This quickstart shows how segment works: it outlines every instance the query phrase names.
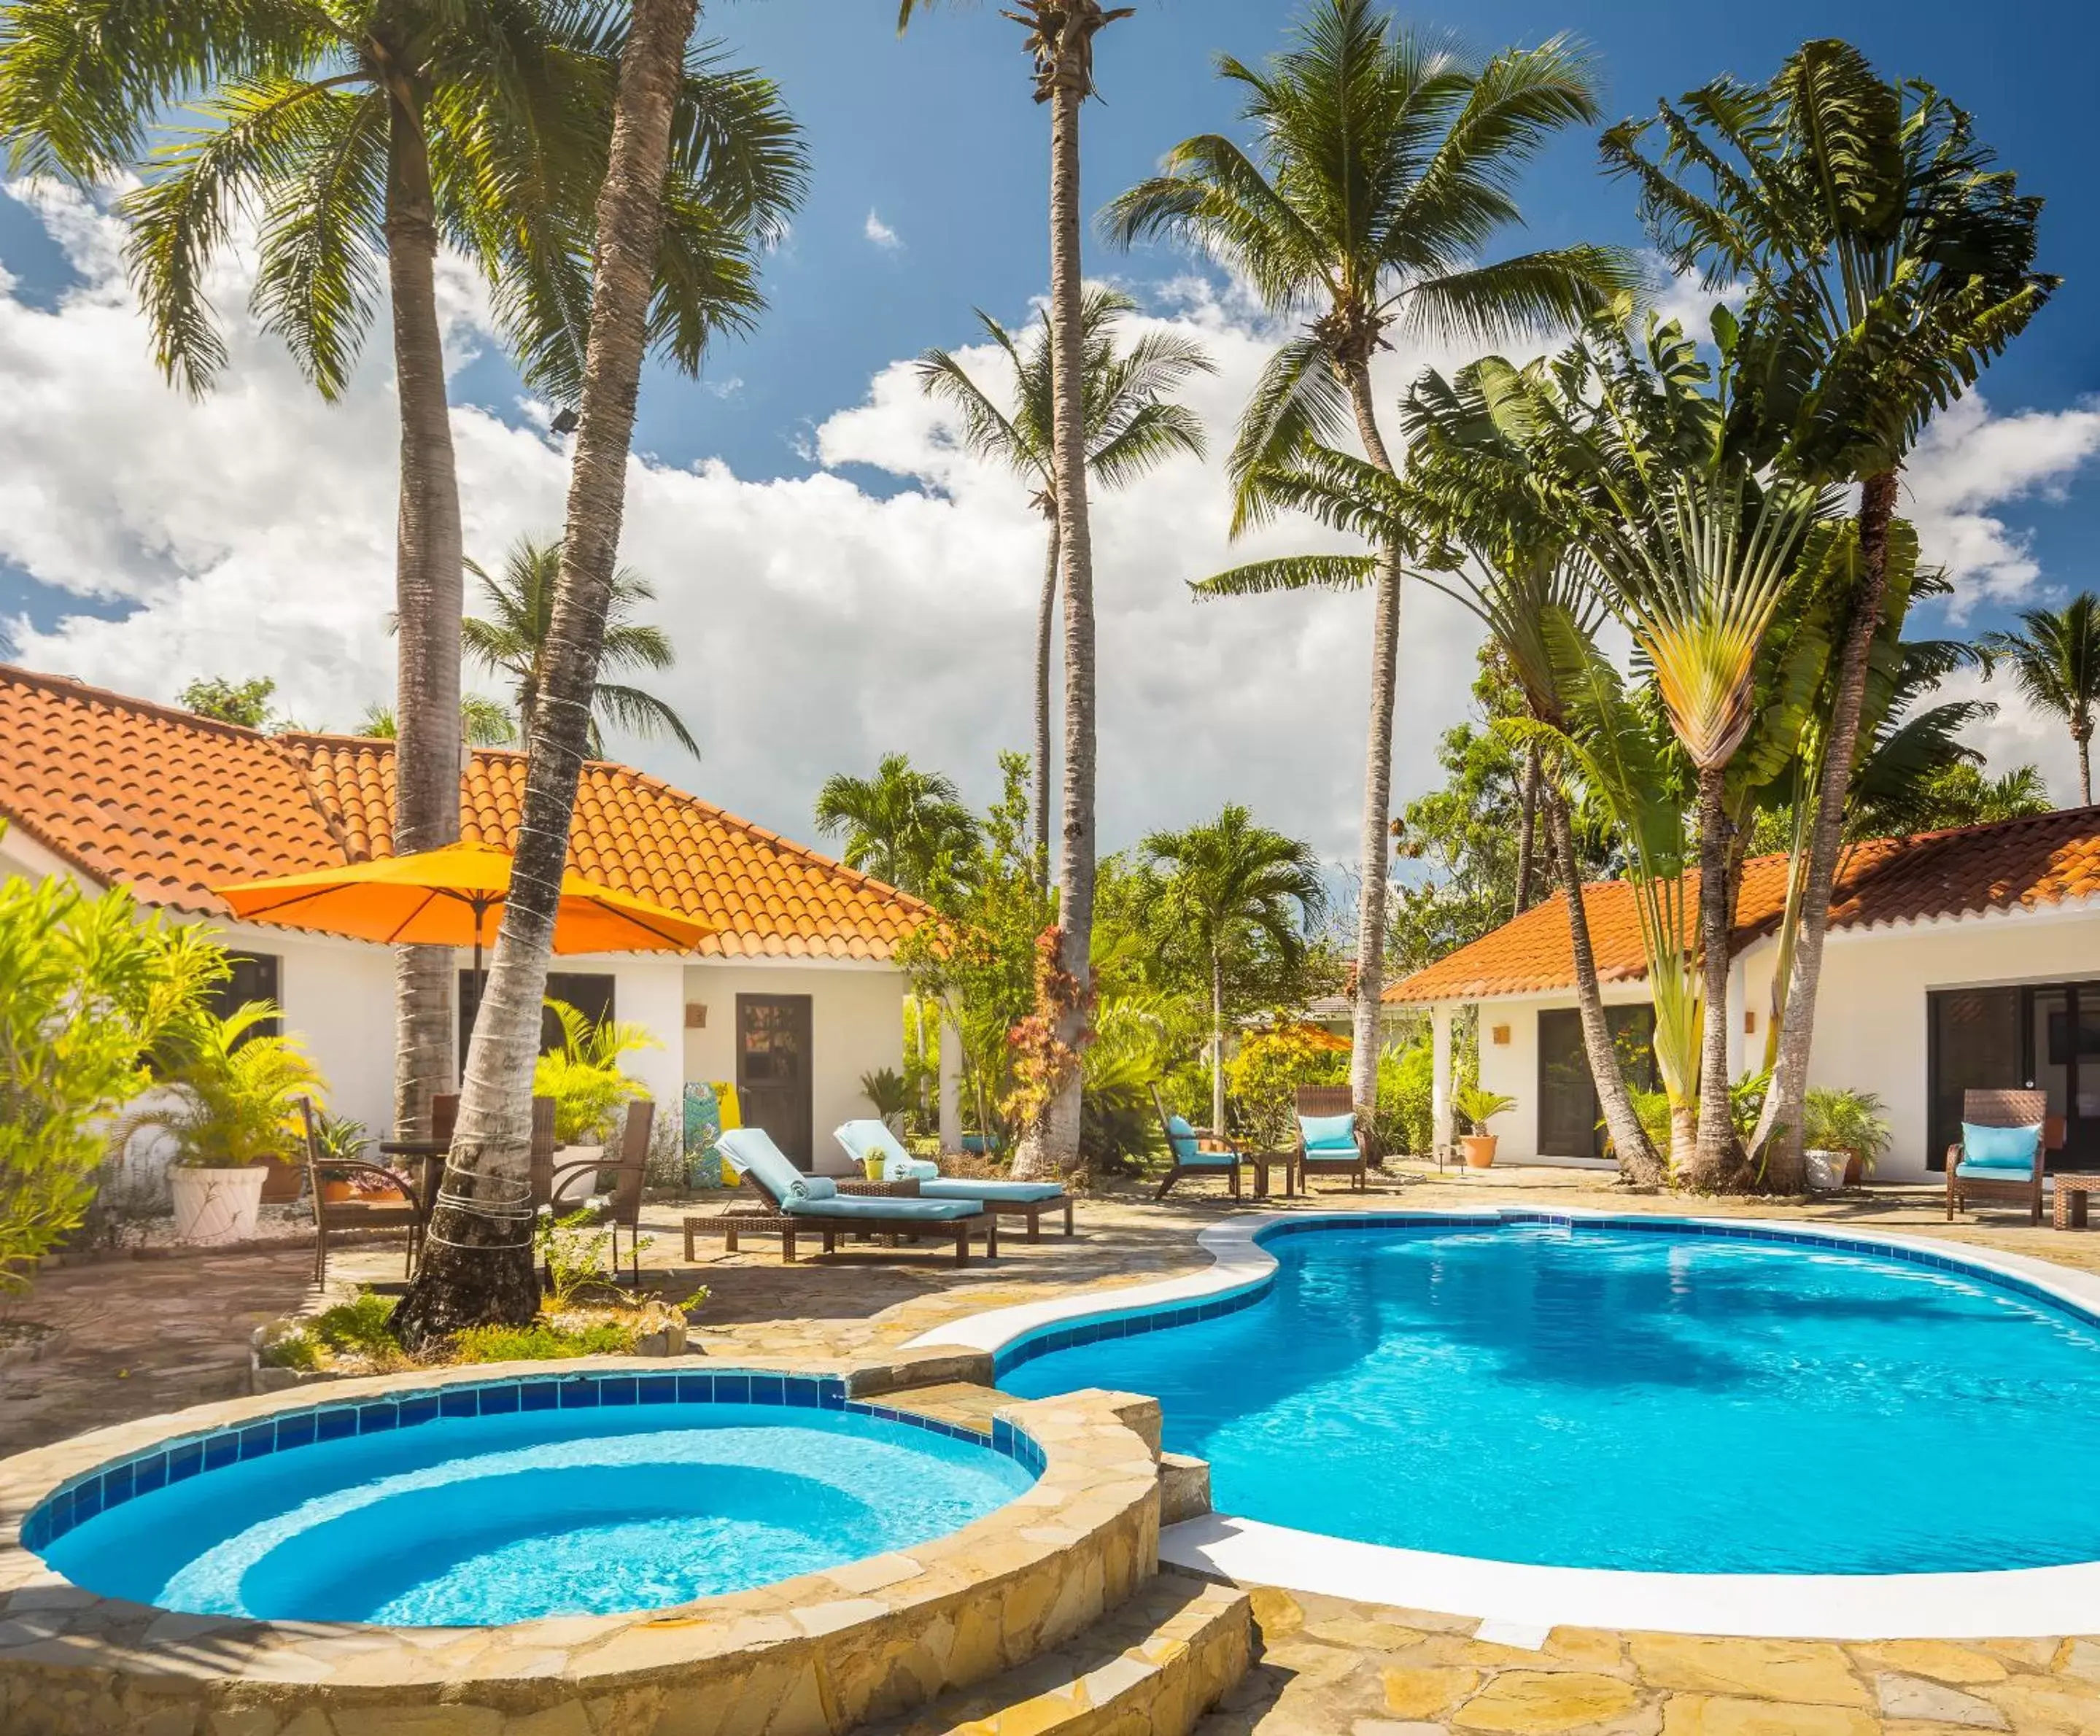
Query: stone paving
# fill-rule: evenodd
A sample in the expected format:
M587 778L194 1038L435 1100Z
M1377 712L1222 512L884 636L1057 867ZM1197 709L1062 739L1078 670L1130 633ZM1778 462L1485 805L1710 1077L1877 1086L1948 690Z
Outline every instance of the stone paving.
M1951 1736L1978 1729L2100 1736L2100 1638L1871 1646L1697 1638L1558 1629L1538 1652L1474 1639L1474 1621L1261 1589L1255 1598L1266 1654L1229 1703L1200 1728L1208 1736L1432 1736L1443 1732L1567 1732L1586 1736ZM997 1306L1159 1279L1206 1266L1193 1234L1237 1209L1449 1209L1502 1204L1762 1216L1942 1237L2100 1272L2100 1235L2058 1232L2003 1210L1945 1225L1939 1196L1926 1188L1877 1189L1802 1206L1629 1196L1594 1172L1538 1169L1471 1174L1416 1170L1374 1179L1367 1196L1326 1187L1312 1197L1233 1204L1219 1191L1189 1188L1159 1204L1127 1183L1081 1202L1077 1240L1004 1238L995 1267L859 1245L783 1268L775 1245L730 1255L704 1244L696 1267L680 1258L679 1218L717 1203L652 1202L645 1212L644 1281L673 1295L710 1286L696 1337L710 1355L806 1359L879 1354L946 1320ZM42 1280L30 1311L70 1311L71 1342L36 1364L0 1369L0 1450L12 1452L102 1423L236 1391L249 1329L267 1315L294 1308L306 1293L306 1255L271 1251L119 1262L60 1271ZM346 1251L331 1274L335 1281L399 1282L399 1248L388 1243Z

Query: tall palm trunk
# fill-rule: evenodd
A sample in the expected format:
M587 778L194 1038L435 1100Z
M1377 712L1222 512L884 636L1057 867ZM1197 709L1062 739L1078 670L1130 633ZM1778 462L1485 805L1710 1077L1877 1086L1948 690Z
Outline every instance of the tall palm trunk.
M1050 845L1052 652L1055 639L1061 541L1055 512L1051 515L1044 575L1039 601L1036 653L1035 790L1036 870L1039 888L1047 890L1051 857Z
M1520 788L1520 818L1513 915L1521 915L1530 905L1534 870L1535 846L1541 769L1538 747L1535 742L1528 744Z
M2082 806L2090 807L2093 804L2090 761L2090 730L2089 727L2083 730L2073 730L2078 757Z
M463 607L463 536L434 278L438 238L430 170L417 98L408 79L391 78L386 230L400 436L397 551L396 809L392 844L399 854L443 847L458 839L461 773L461 623ZM404 947L396 953L396 1051L393 1114L399 1137L426 1135L431 1096L452 1085L452 954L444 948Z
M1725 769L1718 766L1701 768L1698 774L1698 813L1701 881L1699 901L1700 954L1702 977L1702 1043L1694 1179L1703 1187L1724 1187L1734 1179L1737 1146L1731 1113L1728 1060L1728 983L1731 965L1730 934L1732 914L1730 828L1725 803Z
M1857 516L1863 577L1847 632L1827 741L1798 935L1773 1090L1780 1094L1776 1117L1781 1131L1767 1170L1769 1184L1778 1192L1798 1192L1805 1187L1805 1095L1821 959L1842 839L1845 809L1856 749L1871 656L1885 596L1889 535L1896 503L1899 474L1891 469L1866 479Z
M1064 785L1058 886L1062 969L1075 985L1075 1004L1059 1012L1057 1038L1075 1053L1085 1039L1091 997L1090 946L1096 882L1096 644L1084 409L1085 370L1080 189L1080 112L1090 88L1091 37L1106 20L1095 0L1071 0L1052 29L1043 78L1051 108L1051 338L1053 394L1052 460L1064 610L1065 695ZM1075 1166L1079 1160L1082 1081L1076 1064L1023 1139L1013 1173L1023 1176Z
M1387 857L1391 800L1392 734L1401 607L1401 551L1392 546L1379 550L1374 596L1371 684L1359 856L1361 886L1351 1067L1352 1099L1361 1126L1372 1126L1376 1113L1388 896ZM1367 359L1345 361L1343 370L1361 443L1370 460L1390 475L1394 469L1377 423Z
M1540 794L1553 864L1567 905L1579 1019L1593 1085L1623 1179L1637 1187L1654 1187L1662 1181L1661 1166L1634 1108L1604 1007L1570 819L1565 804L1555 791L1547 787Z
M593 289L558 584L540 698L532 717L524 798L509 896L470 1056L446 1183L421 1272L394 1317L397 1332L411 1345L479 1321L528 1321L538 1307L528 1218L517 1213L528 1175L531 1083L578 779L584 757L622 525L625 480L660 238L673 113L697 0L634 0L620 70L606 178L598 199Z
M1211 950L1211 981L1213 1102L1211 1128L1222 1137L1225 1130L1225 1095L1222 1069L1223 1019L1223 1001L1224 996L1222 955L1215 944Z

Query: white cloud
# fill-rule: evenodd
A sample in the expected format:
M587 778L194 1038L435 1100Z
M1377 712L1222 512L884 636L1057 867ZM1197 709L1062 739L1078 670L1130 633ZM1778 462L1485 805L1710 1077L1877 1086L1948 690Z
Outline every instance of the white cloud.
M73 194L35 196L85 281L54 308L33 307L0 286L0 557L63 592L134 606L121 621L77 615L42 632L16 625L24 662L162 699L196 673L272 676L291 715L346 725L390 690L396 425L382 329L342 404L324 405L244 315L247 285L230 267L211 289L227 318L231 363L217 392L194 403L161 383L122 278L113 225ZM702 765L664 744L616 744L646 768L795 836L810 837L810 804L822 778L898 747L956 774L977 800L993 794L996 750L1030 745L1034 622L1042 570L1042 526L1016 481L966 456L902 359L805 434L816 474L746 479L720 463L633 462L622 558L651 577L682 662L655 685L686 716L707 753ZM1321 545L1322 534L1299 522L1273 527L1233 545L1218 456L1276 333L1241 302L1191 279L1176 283L1152 324L1201 338L1220 368L1187 393L1211 433L1212 459L1176 460L1132 490L1098 501L1095 518L1102 836L1110 848L1240 800L1339 861L1353 856L1361 785L1369 658L1367 598L1313 595L1196 605L1185 584L1241 559ZM463 407L453 416L469 553L489 562L515 536L559 526L567 457L540 430ZM1467 708L1476 629L1457 605L1419 588L1406 601L1396 747L1396 804L1436 783L1436 737ZM1952 498L1948 510L1973 513L2069 470L2027 417L2024 448L1979 411L1967 448L1999 466L1992 487ZM470 272L451 267L442 281L453 356L491 341L485 298ZM1407 344L1379 358L1379 395L1388 405L1420 365L1461 359ZM871 465L919 485L880 498L837 470ZM965 362L997 379L990 355L965 350Z
M875 209L870 209L864 223L863 232L867 240L883 250L893 252L902 249L905 244L897 231L882 220Z

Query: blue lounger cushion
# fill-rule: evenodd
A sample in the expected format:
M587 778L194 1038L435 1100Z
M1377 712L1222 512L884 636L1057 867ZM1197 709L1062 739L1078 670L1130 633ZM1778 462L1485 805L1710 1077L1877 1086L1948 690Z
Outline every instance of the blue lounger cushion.
M936 1180L939 1175L938 1165L929 1161L913 1157L907 1152L889 1127L879 1119L868 1118L848 1121L834 1130L834 1137L857 1165L873 1157L883 1160L881 1180Z
M1062 1198L1065 1190L1057 1183L973 1179L958 1178L921 1181L919 1196L923 1199L990 1201L1019 1204L1046 1202Z
M1981 1172L1985 1179L2026 1178L2032 1175L2040 1148L2041 1124L2011 1127L1992 1127L1962 1124L1962 1157L1957 1174Z
M823 1179L805 1176L778 1148L762 1128L744 1127L724 1132L718 1138L717 1148L739 1173L752 1175L777 1205L785 1207L788 1202L835 1192L835 1184Z
M982 1205L976 1201L876 1197L839 1195L823 1198L799 1197L783 1201L783 1209L788 1214L800 1218L947 1221L981 1214Z

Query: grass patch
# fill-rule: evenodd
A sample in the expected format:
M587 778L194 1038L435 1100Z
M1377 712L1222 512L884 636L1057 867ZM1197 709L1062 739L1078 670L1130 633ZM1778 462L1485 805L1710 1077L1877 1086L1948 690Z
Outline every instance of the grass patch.
M626 1355L633 1350L636 1334L632 1328L611 1320L571 1330L541 1321L522 1327L493 1325L470 1328L454 1336L448 1343L448 1360L462 1364L493 1363L511 1360L548 1360L596 1355Z

